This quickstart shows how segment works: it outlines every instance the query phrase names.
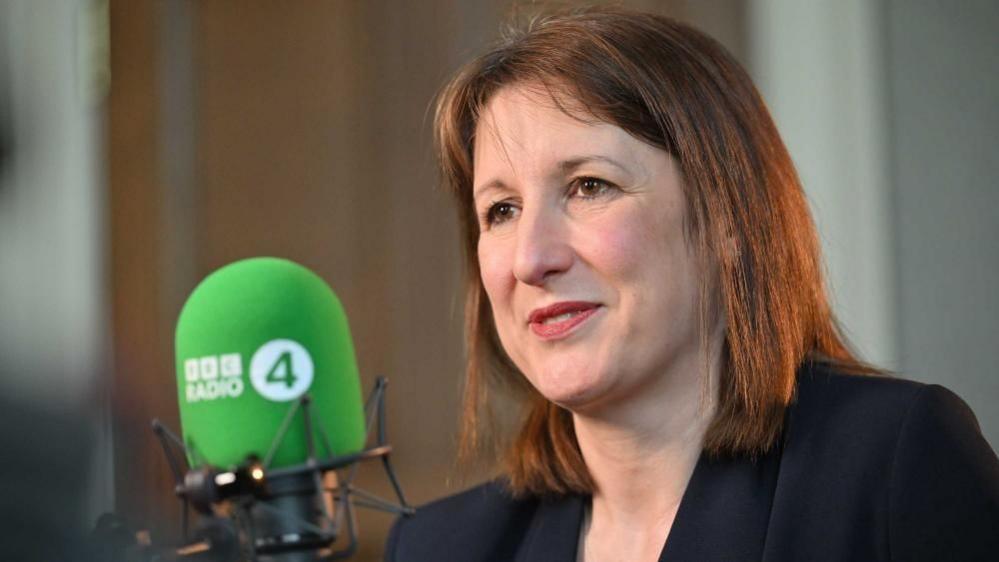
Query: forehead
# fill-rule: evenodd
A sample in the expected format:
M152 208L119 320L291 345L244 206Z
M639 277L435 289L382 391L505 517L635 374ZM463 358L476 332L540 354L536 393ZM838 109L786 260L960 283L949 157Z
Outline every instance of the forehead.
M476 128L473 157L474 173L477 179L485 172L497 173L504 168L519 169L550 165L569 159L588 156L606 156L618 161L633 161L645 151L654 149L615 125L596 119L578 102L567 96L555 96L541 86L516 85L504 87L491 97L481 112Z

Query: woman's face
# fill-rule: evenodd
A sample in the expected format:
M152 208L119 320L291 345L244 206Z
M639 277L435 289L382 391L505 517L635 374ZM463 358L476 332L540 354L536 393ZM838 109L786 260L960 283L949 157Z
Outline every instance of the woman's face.
M679 369L703 364L697 322L701 279L696 260L684 237L685 203L678 166L667 153L634 138L619 127L601 122L583 122L565 114L543 90L511 85L495 94L484 110L475 131L473 196L480 227L478 250L481 275L502 345L510 357L544 397L576 411L628 397L665 377L675 377Z

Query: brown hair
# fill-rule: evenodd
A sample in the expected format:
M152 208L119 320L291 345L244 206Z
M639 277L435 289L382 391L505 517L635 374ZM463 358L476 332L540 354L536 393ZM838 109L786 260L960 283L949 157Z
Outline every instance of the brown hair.
M481 280L477 255L478 226L472 199L474 133L480 112L500 88L516 84L540 85L549 91L562 108L581 106L592 117L615 125L676 158L683 176L687 234L702 264L713 264L718 278L706 281L701 290L701 320L708 316L709 301L714 300L726 320L717 411L705 437L704 449L711 454L758 454L772 447L780 434L784 412L792 398L797 370L805 361L822 359L852 372L877 372L854 357L838 329L826 297L816 233L795 169L763 102L747 74L720 44L694 29L665 17L610 8L592 8L543 16L514 31L490 51L465 65L439 95L435 124L436 141L443 182L457 200L466 258L466 310L467 366L463 411L462 450L466 456L482 442L483 412L494 388L511 388L527 406L527 415L506 453L506 475L513 492L536 494L592 493L594 485L580 454L570 413L543 398L526 381L502 349Z

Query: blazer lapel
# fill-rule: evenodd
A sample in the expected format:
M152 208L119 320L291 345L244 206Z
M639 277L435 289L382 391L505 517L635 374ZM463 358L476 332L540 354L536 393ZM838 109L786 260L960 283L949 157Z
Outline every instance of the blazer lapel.
M675 562L693 560L761 560L781 456L780 447L774 447L769 453L753 461L747 458L710 458L702 452L683 497L660 558L660 562Z
M659 561L664 562L680 562L692 560L762 560L763 552L783 447L778 446L755 460L744 457L728 457L712 458L702 452L685 492ZM585 497L567 496L558 499L540 500L521 548L516 558L516 562L572 562L576 560L580 528L583 516Z
M517 557L517 562L574 562L576 558L579 533L583 515L584 498L580 496L568 496L550 500L540 500L522 549Z

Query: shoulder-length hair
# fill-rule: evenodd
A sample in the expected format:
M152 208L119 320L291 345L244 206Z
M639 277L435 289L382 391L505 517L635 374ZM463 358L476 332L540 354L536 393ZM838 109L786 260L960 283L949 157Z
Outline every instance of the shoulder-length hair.
M564 111L616 125L637 138L670 154L680 165L686 202L686 235L701 264L718 276L702 283L700 305L703 334L712 301L724 316L725 329L716 413L705 435L704 448L709 454L758 455L772 447L780 436L784 413L793 396L797 369L806 361L825 360L851 372L877 372L854 357L838 329L826 296L816 231L794 166L761 98L745 71L720 44L697 30L665 17L608 8L552 13L511 32L496 46L463 67L442 90L436 105L435 138L443 184L456 197L465 252L467 367L464 393L461 450L466 457L483 443L484 411L494 389L511 388L528 409L518 432L506 447L505 470L511 491L521 494L593 493L594 487L576 441L571 414L535 392L502 349L480 277L477 249L479 230L472 200L474 135L479 115L497 90L514 84L545 87Z

